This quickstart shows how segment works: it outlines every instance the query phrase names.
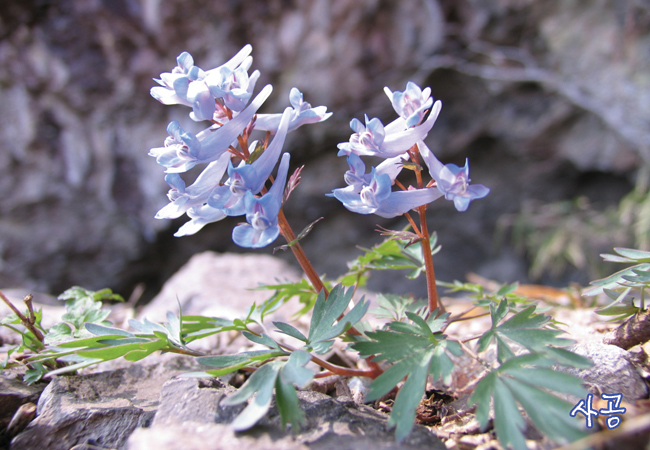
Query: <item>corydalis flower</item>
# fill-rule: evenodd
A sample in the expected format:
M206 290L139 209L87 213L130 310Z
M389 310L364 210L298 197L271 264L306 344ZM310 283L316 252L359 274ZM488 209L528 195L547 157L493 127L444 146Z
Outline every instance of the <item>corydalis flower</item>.
M170 203L157 212L155 218L160 219L174 219L179 217L193 207L200 206L206 203L211 192L218 186L226 171L230 158L229 153L224 153L218 160L209 164L197 178L193 184L187 187L179 174L175 173L170 173L165 176L165 180L171 188L167 195L170 201Z
M327 106L311 107L310 103L304 101L303 94L295 87L291 89L289 98L292 106L292 114L290 120L288 131L292 131L305 124L317 123L328 119L333 114L327 112ZM255 124L255 129L258 130L276 132L280 123L281 114L258 114Z
M418 189L411 189L403 191L392 191L392 185L400 169L398 158L394 158L382 167L372 168L370 174L364 174L366 167L357 155L353 154L347 158L350 169L346 174L346 180L348 187L333 190L328 196L333 196L343 203L348 210L361 214L375 214L387 218L396 217L422 205L427 204L438 198L443 194L432 188Z
M211 162L219 158L237 138L249 124L258 109L268 97L272 90L271 85L267 85L256 97L247 108L223 126L215 129L211 127L203 131L196 136L182 129L177 121L171 122L168 127L168 132L170 136L166 139L164 147L151 149L150 155L156 157L157 162L165 168L168 173L178 173L185 172L198 164Z
M387 87L383 89L391 101L393 108L401 118L405 120L407 129L415 126L421 122L426 112L433 104L433 99L430 95L432 90L428 87L423 90L413 82L409 81L404 92L397 91L393 92Z
M208 200L210 206L221 209L228 215L236 216L244 214L245 205L242 199L247 191L257 195L262 189L264 184L271 174L279 158L286 138L288 126L291 115L291 108L286 108L276 135L270 144L256 160L249 164L243 161L236 167L229 163L228 172L229 178L224 185L215 189Z
M467 210L471 201L475 199L483 198L489 194L490 189L482 185L470 185L469 170L469 164L467 159L464 167L460 167L454 164L443 165L423 142L418 142L420 154L428 167L432 178L436 181L438 190L448 200L452 200L457 210L462 212Z
M206 72L194 65L194 60L190 53L184 52L177 57L177 66L170 72L162 73L159 79L154 79L160 86L151 88L150 93L155 99L166 105L181 104L194 108L195 120L204 120L208 119L206 111L210 109L210 101L212 102L211 108L214 109L214 97L208 98L205 94L207 88L203 80L213 72L223 68L234 70L249 56L252 50L252 46L246 45L232 58L220 67Z
M441 108L441 101L436 101L430 114L426 121L419 125L404 130L405 120L400 118L385 127L378 118L369 119L365 116L365 126L356 118L351 121L350 126L354 132L348 142L338 144L339 156L348 155L352 153L362 156L377 156L387 158L394 157L402 154L419 141L425 138L435 123Z
M247 191L244 198L247 223L241 224L235 227L232 234L233 241L239 246L249 248L259 248L267 246L277 239L280 232L278 224L278 216L282 203L283 194L288 173L290 157L289 153L284 153L279 166L276 180L268 192L260 198L254 196L252 192Z
M226 66L222 66L209 74L205 79L205 83L214 98L221 99L226 107L234 111L240 111L243 109L250 98L260 74L256 69L249 78L248 71L252 63L252 57L249 56L234 70Z

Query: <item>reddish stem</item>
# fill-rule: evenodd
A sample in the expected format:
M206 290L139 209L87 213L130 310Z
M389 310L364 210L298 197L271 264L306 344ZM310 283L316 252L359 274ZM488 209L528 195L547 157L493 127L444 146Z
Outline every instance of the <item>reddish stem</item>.
M316 272L310 261L307 257L299 242L296 242L290 247L300 266L317 293L323 291L327 299L329 292ZM296 237L287 220L282 208L281 208L278 215L278 224L282 234L288 242L295 241Z
M417 208L420 218L420 229L422 236L422 252L425 264L426 279L427 285L428 303L429 315L435 310L439 308L439 314L444 311L444 306L440 303L437 291L435 273L430 245L430 238L426 218L426 205L422 205ZM419 165L419 151L416 144L410 150L413 161ZM421 170L415 170L415 172L418 188L423 190L424 186Z

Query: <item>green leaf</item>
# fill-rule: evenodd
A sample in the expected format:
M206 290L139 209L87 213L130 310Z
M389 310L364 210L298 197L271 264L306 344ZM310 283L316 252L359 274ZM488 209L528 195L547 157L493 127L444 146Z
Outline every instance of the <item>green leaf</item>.
M396 440L401 443L408 435L412 429L414 424L416 410L418 405L422 399L425 391L427 378L429 371L429 367L433 355L423 354L423 359L417 362L410 368L408 378L400 390L394 404L389 418L388 425L390 427L396 426Z
M268 347L277 350L281 350L278 344L271 338L265 334L258 336L254 334L247 331L241 332L245 337L251 341Z
M502 363L514 356L514 351L510 346L509 341L514 341L532 352L541 351L548 345L562 346L571 344L573 341L558 338L562 331L549 328L550 317L542 314L535 314L536 305L529 305L506 320L500 323L506 316L509 310L508 301L504 299L500 301L498 307L494 308L494 302L490 306L492 324L491 328L478 339L478 352L484 352L492 341L497 341L497 359Z
M296 296L300 303L304 305L302 309L295 316L300 316L312 310L314 304L318 295L308 280L303 278L299 281L294 283L289 283L270 285L262 285L256 288L258 290L273 290L275 291L272 302L285 303ZM263 320L264 315L262 315Z
M580 424L570 418L571 404L551 395L547 392L537 388L533 385L547 387L540 378L529 379L530 383L521 378L511 379L503 377L503 381L514 395L539 430L557 442L565 444L583 437L587 435L579 429ZM574 377L567 376L573 380L567 380L572 388L558 386L550 388L557 391L568 392L573 390L582 394L574 394L583 398L587 391L582 386L580 380ZM562 373L549 370L546 375L550 372L557 375ZM528 376L532 374L535 370L528 370ZM512 370L508 374L513 375Z
M235 371L258 362L263 361L278 356L286 355L286 353L273 350L259 350L257 351L251 351L233 355L210 356L197 358L198 363L211 367L216 367L219 369L204 371L211 376L221 376Z
M518 282L514 282L514 283L508 285L508 284L503 285L496 293L495 295L498 297L502 297L512 293L518 288L519 284Z
M135 337L132 333L118 328L110 327L99 324L93 323L85 323L84 325L86 329L91 333L96 336L120 335L128 337Z
M516 450L528 450L522 431L525 429L525 423L518 409L513 396L509 389L504 385L503 381L497 378L494 387L494 394L493 398L494 404L494 420L496 432L498 438L503 447L510 445Z
M591 282L592 287L584 291L582 295L589 296L594 296L603 293L604 289L614 289L624 288L627 281L622 277L627 276L634 276L634 270L650 270L650 263L644 263L630 267L617 272L605 278L597 280Z
M23 381L29 385L33 384L41 379L47 372L47 368L43 364L39 363L32 363L31 365L32 367L28 369L23 377Z
M166 347L166 342L159 340L158 340L140 344L140 350L134 350L126 354L124 358L129 361L134 362L138 361L144 358L154 352L162 349Z
M73 329L69 325L65 323L58 323L50 328L47 333L44 337L44 344L49 345L68 341L74 339L73 333Z
M527 449L522 431L525 424L518 409L517 404L521 405L538 429L553 439L563 441L567 439L573 440L582 436L577 422L570 419L568 415L571 405L555 396L551 391L583 397L586 392L578 378L551 368L554 362L548 359L547 355L542 353L530 353L508 359L498 368L491 370L478 384L469 401L469 405L477 404L476 417L483 431L488 423L490 402L494 403L494 423L498 439L504 448L511 444L515 449Z
M282 382L282 377L276 377L275 386L276 401L281 419L281 425L283 429L286 427L287 423L290 423L294 432L300 431L301 426L306 425L306 418L304 412L300 409L298 399L295 388L289 383Z
M119 358L125 355L131 351L140 349L141 342L136 342L134 343L119 345L114 345L101 348L97 348L85 350L80 350L76 352L79 355L86 358L99 359L105 361Z
M491 371L481 379L469 399L469 404L472 405L477 404L476 413L476 418L483 433L486 430L488 424L491 398L492 391L493 392L497 377L497 373L495 371Z
M281 368L284 363L280 361L274 361L259 367L236 393L221 402L225 406L241 404L254 396L245 409L236 417L230 426L236 431L243 431L248 429L255 425L267 412L270 407L272 398L273 390L275 386L277 377Z
M650 262L650 252L636 249L624 248L613 248L618 254L632 261L639 262Z
M141 321L134 319L129 319L128 323L131 327L139 333L135 334L139 334L154 335L155 331L162 333L166 335L168 331L162 325L149 321L146 317Z
M446 352L450 351L457 355L461 348L457 342L448 342L443 334L437 332L439 325L435 320L430 321L436 331L434 332L429 323L416 314L410 312L405 313L412 323L395 322L389 323L389 330L379 330L367 333L368 341L354 342L351 347L360 353L360 358L375 355L374 361L384 361L394 364L371 382L369 394L365 397L369 401L376 400L389 392L406 377L405 382L397 396L388 424L396 427L396 439L401 442L409 433L413 426L416 409L424 394L427 376L431 373L435 381L440 378L450 381L453 364Z
M286 364L282 367L281 376L282 383L289 384L294 384L301 388L305 388L312 380L314 376L314 372L304 367L311 360L311 355L305 351L297 350L291 354Z
M69 348L71 349L88 347L91 348L104 346L102 343L103 340L112 339L123 339L125 336L122 334L116 334L114 335L95 336L87 338L77 339L70 341L57 344L57 347L64 348Z
M288 335L297 339L304 342L307 342L307 338L298 330L294 327L286 323L280 322L272 322L278 328L281 333Z
M347 292L342 285L337 285L332 289L326 301L324 292L320 293L314 307L308 335L307 344L313 348L316 353L323 353L327 351L332 344L330 341L348 329L360 320L367 311L369 304L362 299L356 304L352 310L345 315L339 320L338 319L345 311L351 299L354 292L354 288L348 288Z

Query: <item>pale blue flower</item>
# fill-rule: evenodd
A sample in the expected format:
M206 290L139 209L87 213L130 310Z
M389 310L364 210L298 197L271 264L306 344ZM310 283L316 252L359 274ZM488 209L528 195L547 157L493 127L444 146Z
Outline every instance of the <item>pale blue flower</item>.
M191 103L187 99L186 95L188 86L190 81L189 77L190 71L194 67L194 62L192 56L187 52L183 52L177 58L177 66L170 72L161 73L160 79L154 79L160 86L153 87L150 91L151 95L157 100L166 105L181 104L191 107ZM200 74L198 66L193 73L193 76L199 76Z
M437 101L425 122L412 128L404 129L406 121L400 118L385 127L378 118L369 119L365 117L365 126L356 118L351 121L350 126L355 132L350 138L349 142L338 144L339 156L348 155L352 153L362 156L377 156L387 158L395 157L407 151L416 143L425 138L433 126L440 111L441 103Z
M363 187L369 184L372 176L371 173L366 173L366 166L360 157L355 154L351 154L347 157L347 161L350 168L344 175L344 179L348 186L353 186L356 192L360 192ZM385 159L375 170L377 175L388 174L392 185L396 177L401 171L403 167L403 162L408 160L410 156L408 152L396 157Z
M343 203L348 210L361 214L376 214L382 217L389 218L401 215L417 207L432 202L443 195L433 188L417 189L411 189L404 191L392 191L392 184L400 169L397 158L394 158L382 168L382 173L379 173L379 168L372 168L370 176L362 174L366 167L357 155L352 154L347 158L350 169L347 174L346 181L350 186L333 190L329 196L333 196Z
M290 102L293 108L288 130L290 132L305 124L317 123L328 119L333 114L327 112L327 106L311 107L310 103L304 101L302 93L297 88L293 87L290 92ZM255 124L255 129L265 131L276 132L280 123L281 114L258 114Z
M206 204L203 205L195 206L186 211L191 220L187 222L182 226L179 229L173 236L180 237L194 234L208 224L219 221L228 216L225 213L219 209L213 208Z
M156 99L165 105L180 104L192 107L193 111L190 115L193 120L211 120L215 111L214 97L205 82L206 77L211 77L213 73L223 70L233 71L245 61L247 61L252 50L252 46L246 45L232 58L223 65L205 72L194 64L192 56L187 52L181 53L177 58L177 66L170 72L162 73L159 79L154 79L160 86L152 87L150 93Z
M438 190L448 200L453 201L457 210L462 212L467 210L471 201L475 199L483 198L489 194L490 189L483 185L470 185L469 170L469 164L467 159L464 167L461 168L454 164L443 165L423 142L419 142L418 145L421 156L429 168L430 173L432 177L436 182Z
M260 72L256 70L249 77L248 70L252 63L253 58L249 56L234 70L229 67L223 66L207 75L205 79L205 83L213 97L222 100L225 106L234 111L240 111L245 107L253 92L256 82L259 78Z
M426 110L430 109L433 104L433 99L430 95L432 90L428 87L423 90L413 82L409 81L404 92L397 91L393 92L387 87L383 89L391 101L393 108L402 119L404 119L406 127L410 128L420 123L424 117Z
M289 153L284 153L279 166L276 179L269 191L260 198L254 196L251 191L247 191L244 198L247 223L241 224L235 227L232 234L233 241L239 246L247 248L259 248L267 246L277 239L280 232L278 224L278 216L282 203L283 195L289 168L290 157Z
M291 116L291 108L286 108L283 114L278 131L269 145L256 160L249 164L243 161L235 168L230 161L228 168L229 178L224 185L217 188L213 191L208 201L209 205L215 208L222 209L227 215L236 216L245 214L245 205L242 200L246 192L258 194L271 174L279 158L286 138L288 126Z
M217 128L211 127L195 135L182 129L176 121L171 122L168 127L168 132L170 136L166 139L164 147L151 149L149 155L154 156L159 164L166 168L168 173L178 173L185 172L198 164L209 163L216 160L228 149L231 144L236 143L237 138L249 124L258 109L268 97L272 91L271 85L267 85L255 98L248 107L224 125Z
M168 173L165 177L165 181L169 184L170 189L167 195L170 201L170 203L157 212L155 218L160 219L174 219L179 217L191 208L202 205L206 203L211 192L218 186L226 171L230 158L230 153L223 153L219 159L209 164L196 179L192 185L186 187L185 182L178 173Z
M156 158L157 163L168 169L168 172L182 172L186 170L185 168L190 162L198 159L201 152L201 143L193 133L185 131L180 125L178 121L173 121L168 124L167 130L168 136L164 142L164 147L150 149L149 155Z

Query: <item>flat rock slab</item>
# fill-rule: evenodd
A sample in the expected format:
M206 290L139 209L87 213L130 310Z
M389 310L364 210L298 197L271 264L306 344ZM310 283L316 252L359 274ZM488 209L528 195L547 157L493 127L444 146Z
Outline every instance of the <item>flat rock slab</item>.
M123 448L126 441L135 428L150 424L158 407L161 389L164 383L172 377L196 368L188 358L176 358L157 365L134 364L127 368L106 372L75 376L61 376L52 380L42 394L38 402L37 416L22 433L18 434L12 441L11 450L31 450L39 448L51 450L68 450L76 445L91 444L106 448Z
M175 274L166 282L161 292L148 304L144 307L139 316L157 322L166 321L167 310L177 314L180 303L184 315L204 315L232 319L245 315L252 303L260 304L270 297L274 291L264 290L254 290L261 284L273 284L298 281L300 277L296 270L280 259L268 255L224 253L220 254L208 251L195 255ZM286 313L292 314L295 310Z
M243 408L243 404L236 407L220 407L220 400L234 392L233 387L222 385L217 381L180 378L169 381L163 388L159 409L150 428L137 428L128 440L127 450L175 450L179 448L186 450L216 450L237 448L278 450L291 449L334 449L338 450L367 448L378 449L445 449L444 444L424 427L416 426L408 439L401 443L396 442L392 431L386 429L387 416L365 405L360 405L352 401L341 401L320 393L311 391L299 391L300 406L305 412L308 424L298 433L294 434L280 429L280 418L275 406L258 425L246 432L236 433L227 425Z

